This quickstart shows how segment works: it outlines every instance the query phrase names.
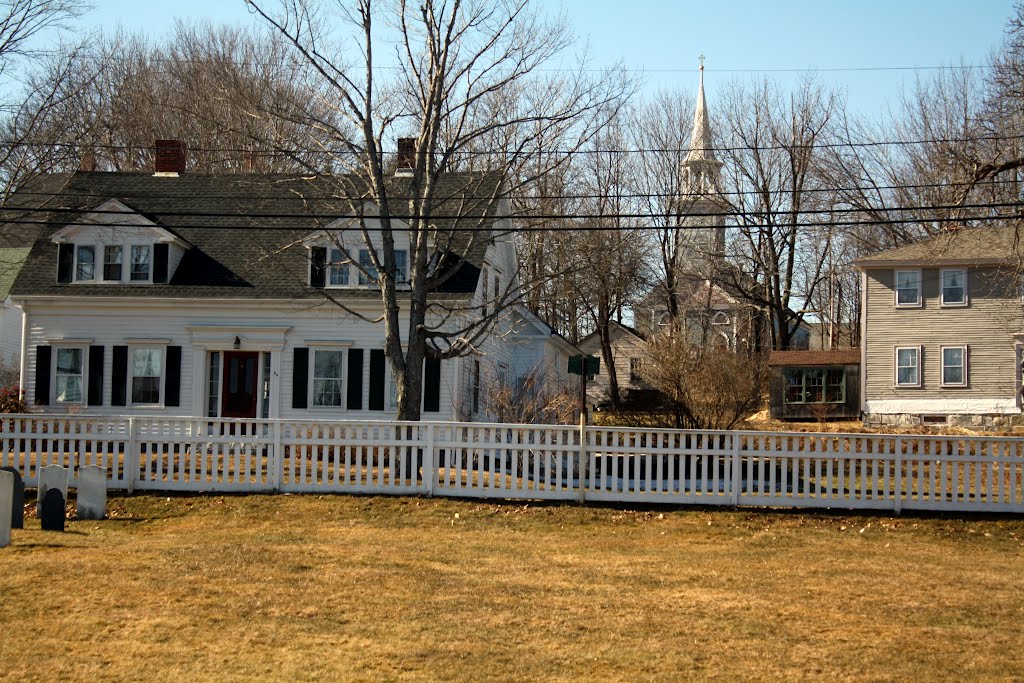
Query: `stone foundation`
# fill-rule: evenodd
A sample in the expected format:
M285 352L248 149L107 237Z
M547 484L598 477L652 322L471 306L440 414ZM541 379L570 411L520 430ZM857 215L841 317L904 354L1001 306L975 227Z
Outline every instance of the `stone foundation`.
M918 426L942 428L947 427L959 427L979 431L997 431L1012 430L1017 431L1024 426L1024 414L1020 413L1013 414L869 414L864 414L863 421L864 426Z

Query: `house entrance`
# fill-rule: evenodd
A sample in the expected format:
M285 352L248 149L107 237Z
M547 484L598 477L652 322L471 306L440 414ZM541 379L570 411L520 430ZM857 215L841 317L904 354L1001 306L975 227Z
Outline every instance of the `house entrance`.
M224 356L222 388L221 416L225 418L255 418L257 414L258 392L259 352L239 351L225 351Z

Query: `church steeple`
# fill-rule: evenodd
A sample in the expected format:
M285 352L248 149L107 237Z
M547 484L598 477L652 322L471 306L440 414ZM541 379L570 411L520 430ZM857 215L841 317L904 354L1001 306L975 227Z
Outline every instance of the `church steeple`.
M722 163L715 157L713 139L704 90L704 56L700 55L700 77L690 147L683 163L685 185L684 189L687 194L716 194L719 189L719 176Z

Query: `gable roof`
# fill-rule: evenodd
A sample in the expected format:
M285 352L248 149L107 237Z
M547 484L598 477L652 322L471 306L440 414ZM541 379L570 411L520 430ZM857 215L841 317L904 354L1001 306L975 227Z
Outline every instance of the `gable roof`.
M342 216L357 213L367 197L365 183L353 177L248 174L230 175L183 174L176 177L159 177L147 172L80 172L41 176L19 188L0 212L0 233L7 241L2 246L32 246L27 262L12 287L12 295L169 297L174 298L318 298L322 295L307 287L308 255L300 241ZM66 285L56 283L57 246L49 238L58 231L113 198L191 245L168 284L143 287L112 283ZM473 292L497 216L500 180L496 174L450 173L440 177L437 188L436 220L430 221L439 231L437 248L452 268L463 258L461 268L432 297L437 298L465 298ZM402 197L407 195L408 179L389 178L393 213L405 213ZM374 299L380 296L374 288L344 290L344 297ZM457 220L457 215L481 215L474 205L486 210L484 221Z
M938 235L907 245L890 249L857 259L853 263L857 268L890 267L897 265L935 265L939 264L960 265L1013 263L1024 254L1021 243L1022 235L1015 226L1002 225L948 230Z
M645 342L645 338L639 331L634 328L613 320L609 322L610 334L613 341L623 338L627 339L632 338L640 342ZM598 337L598 331L595 330L579 341L576 346L581 350L585 350L584 346L590 346L592 341Z

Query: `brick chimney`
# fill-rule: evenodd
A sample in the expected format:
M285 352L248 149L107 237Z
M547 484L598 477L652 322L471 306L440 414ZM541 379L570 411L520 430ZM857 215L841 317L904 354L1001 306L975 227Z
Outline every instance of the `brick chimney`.
M185 172L187 148L184 142L179 140L155 140L155 174L176 176Z
M415 160L416 138L398 138L397 143L397 162L396 175L410 175L415 164Z

